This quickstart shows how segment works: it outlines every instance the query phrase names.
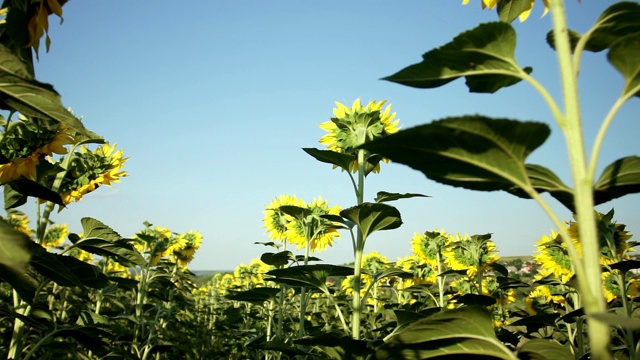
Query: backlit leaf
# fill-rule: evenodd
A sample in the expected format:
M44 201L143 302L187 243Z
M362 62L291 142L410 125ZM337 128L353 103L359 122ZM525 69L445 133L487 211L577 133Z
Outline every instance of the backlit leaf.
M432 180L445 184L474 190L489 191L499 190L512 191L513 187L524 188L532 187L525 161L526 157L546 140L551 132L546 124L533 122L522 122L505 119L492 119L477 115L450 118L411 128L376 140L362 146L367 150L381 154L395 162L402 163L420 171Z
M508 23L512 22L519 17L522 13L530 8L531 0L499 0L497 4L497 10L500 20Z
M403 199L417 197L429 197L431 196L415 193L402 193L404 194L396 193L392 193L381 191L379 193L378 191L376 198L375 197L375 202L379 203L398 200L399 199Z
M364 203L353 207L345 209L340 212L341 216L348 219L358 225L365 239L373 232L381 230L388 230L398 228L402 223L400 212L394 207L381 203Z
M319 264L315 265L304 265L287 268L271 270L265 274L274 277L267 280L294 286L313 288L328 294L329 292L326 283L328 276L345 276L352 275L354 271L353 268L324 264Z
M594 200L596 205L601 204L613 199L621 197L625 195L640 192L640 156L631 156L617 160L606 167L595 184L594 191Z
M422 62L410 66L394 74L382 79L410 86L420 88L433 88L441 86L461 77L465 77L467 86L471 92L490 93L519 82L524 74L532 72L530 68L521 69L515 60L516 33L509 23L499 22L482 24L475 28L457 36L449 43L424 54Z
M640 96L640 32L633 35L628 35L615 42L611 47L607 57L609 61L625 78L625 84L622 93L625 95ZM636 19L639 24L640 21ZM640 11L637 13L640 15Z

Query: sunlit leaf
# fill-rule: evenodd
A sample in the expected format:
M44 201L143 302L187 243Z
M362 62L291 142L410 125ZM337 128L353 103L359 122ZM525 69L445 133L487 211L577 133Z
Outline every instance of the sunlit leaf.
M355 155L342 153L339 153L335 151L327 150L321 150L314 148L302 148L306 153L313 157L317 160L322 162L331 164L341 168L345 170L345 171L349 171L350 165L355 159Z
M530 74L531 68L522 69L516 64L515 57L516 33L509 23L499 22L494 22L480 25L455 37L452 42L424 54L422 62L408 67L383 79L405 85L420 88L435 88L446 84L461 77L465 77L467 86L471 92L492 93L500 89L514 84L520 81L525 72Z
M450 118L411 128L376 140L361 146L370 151L380 153L396 162L404 164L420 171L432 180L445 184L474 190L489 191L500 190L511 191L515 188L531 188L532 186L525 160L528 155L545 141L551 132L547 124L532 122L523 122L505 119L492 119L477 115Z
M519 359L538 360L572 359L574 356L569 347L563 346L556 341L544 339L532 339L525 342L518 348L517 353Z
M125 240L109 241L99 238L87 238L78 241L73 245L87 252L104 257L108 257L126 267L143 266L146 264L144 257L129 243Z
M621 197L625 195L640 192L640 157L636 156L631 156L617 160L606 167L595 184L594 191L594 200L596 205L601 204L613 199Z
M431 196L415 193L402 193L404 194L396 193L392 193L381 191L379 193L378 191L376 198L375 197L375 202L379 203L398 200L401 199L411 198L416 197L429 197Z
M640 23L638 20L640 17L640 3L628 1L626 2L618 2L606 9L597 20L590 34L586 44L585 49L590 51L597 52L608 48L614 44L620 39L626 36L640 34Z
M464 358L473 358L473 356L482 356L500 359L514 359L512 352L496 338L493 328L490 315L486 309L479 307L463 307L456 309L443 311L411 323L401 328L385 338L385 343L377 349L376 359L423 359L441 356L464 356Z
M83 231L84 239L95 238L110 241L115 241L123 239L118 233L111 228L100 221L89 217L85 217L81 219Z
M348 219L358 225L365 239L372 233L376 231L394 229L400 227L402 223L400 212L394 207L381 203L364 203L350 208L345 209L340 212L341 216Z

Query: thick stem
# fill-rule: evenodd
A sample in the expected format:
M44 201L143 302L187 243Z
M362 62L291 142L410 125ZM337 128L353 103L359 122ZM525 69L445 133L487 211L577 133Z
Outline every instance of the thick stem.
M574 185L574 194L576 213L576 219L579 225L579 236L583 251L583 259L573 258L573 262L582 262L586 276L578 279L587 317L594 314L606 312L606 304L602 293L601 284L600 254L593 200L593 178L588 175L580 115L577 84L577 76L573 64L563 0L554 0L549 2L551 9L555 39L555 47L558 55L565 107L565 118L559 124L566 138ZM592 359L612 359L609 349L610 333L608 325L590 317L589 325L587 329L591 348Z
M360 294L361 286L361 266L364 247L364 239L362 230L358 225L356 237L356 247L354 257L353 295L352 304L353 309L352 318L352 335L353 339L360 339L360 323L362 307ZM356 194L357 200L357 204L360 205L364 202L364 190L365 168L365 150L358 150L357 156L358 166L358 184Z

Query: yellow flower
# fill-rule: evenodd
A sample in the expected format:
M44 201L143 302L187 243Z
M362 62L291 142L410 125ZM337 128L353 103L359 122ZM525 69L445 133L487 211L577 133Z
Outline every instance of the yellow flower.
M6 220L14 229L23 233L32 238L33 233L29 226L30 219L23 213L19 211L14 211L16 212L11 213Z
M106 275L111 276L115 276L125 278L129 278L131 277L131 273L129 269L122 265L114 261L107 261L107 265L104 271Z
M440 230L436 229L432 232L426 232L422 234L416 233L414 235L411 242L413 253L419 257L437 271L438 267L438 254L442 255L442 251L446 248L453 239L453 237Z
M68 228L66 224L59 225L54 225L50 227L46 230L42 244L44 246L48 249L60 248L64 242L69 232Z
M334 110L334 117L318 126L329 133L320 138L320 143L324 144L330 150L335 152L356 155L355 148L373 140L391 134L396 133L398 129L397 125L400 120L394 120L396 113L391 113L391 105L387 106L383 111L382 108L386 101L371 101L366 106L362 106L359 98L355 100L350 108L337 101ZM370 157L365 159L365 163L369 163L373 162L373 172L378 173L380 169L379 160L375 160ZM351 162L349 171L356 172L358 168L357 158ZM388 163L388 159L384 158L382 160Z
M184 267L193 260L195 252L200 248L203 237L199 232L195 231L191 231L179 235L177 243L182 244L181 247L177 247L173 252L173 254L176 258L179 265Z
M442 253L448 266L454 270L466 270L469 277L474 277L478 271L478 263L481 267L480 271L484 272L487 267L499 260L496 244L483 236L474 235L473 238L466 234L462 237L459 233L455 238L452 237L450 244Z
M71 166L61 186L61 195L64 205L68 204L73 201L80 201L84 195L93 191L102 185L111 186L112 183L119 182L121 177L127 176L126 172L121 170L128 158L123 158L122 150L115 151L116 145L110 146L107 142L103 146L99 147L92 152L85 146L83 146Z
M266 206L263 212L265 216L263 220L265 229L268 234L269 238L275 240L283 242L287 240L286 236L287 230L287 224L293 220L291 217L280 210L280 206L289 206L287 205L302 207L307 207L304 201L294 196L286 195L281 195L281 196L273 200L270 204Z
M341 283L341 288L344 293L349 296L353 296L354 280L354 275L346 276ZM360 280L360 295L363 296L368 288L372 283L372 277L366 274L362 274Z
M535 0L530 0L527 5L527 8L519 15L519 19L522 23L528 18L534 6ZM499 0L481 0L482 9L488 8L491 10L495 8ZM549 9L549 5L548 0L542 0L543 4L544 4L545 8L544 12L542 16L546 15ZM469 0L463 0L463 5L469 4Z
M340 211L340 206L328 207L328 201L322 199L322 197L317 197L312 202L304 207L310 210L311 215L306 217L302 223L297 219L293 219L286 225L287 229L286 236L292 244L296 244L298 249L304 249L308 244L311 251L322 251L333 245L334 239L341 237L336 229L334 223L320 216L329 214L338 215Z
M362 256L362 268L364 269L372 275L380 273L389 268L389 260L383 255L376 251L371 252L366 254Z

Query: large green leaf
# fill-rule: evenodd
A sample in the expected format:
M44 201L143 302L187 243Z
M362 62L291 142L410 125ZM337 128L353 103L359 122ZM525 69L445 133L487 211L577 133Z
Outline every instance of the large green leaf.
M426 318L418 320L400 328L386 338L384 344L377 349L377 359L421 359L434 358L440 356L457 356L461 358L470 359L476 357L491 357L499 359L515 359L515 355L495 337L490 315L485 308L477 307L462 307L457 309L440 312Z
M572 211L574 211L574 203L573 190L563 183L559 177L549 169L540 165L530 164L526 164L526 171L531 184L538 193L548 193L555 198L566 207ZM510 193L523 198L530 198L520 187L514 187L506 190Z
M318 264L314 265L305 265L267 271L267 275L274 277L267 280L294 286L298 286L302 287L313 288L328 294L330 293L325 282L329 276L345 276L352 275L354 271L351 267L339 266L327 264Z
M489 191L499 190L512 191L514 187L527 189L532 187L525 161L526 157L546 140L551 132L546 124L534 122L522 122L505 119L492 119L477 115L450 118L404 130L392 135L378 139L361 147L370 151L380 153L395 162L402 163L422 172L429 178L441 183L474 190Z
M625 78L625 84L622 93L625 95L640 96L640 32L633 35L628 35L615 42L611 47L607 56L609 61ZM640 17L636 21L640 24ZM640 16L640 10L637 14Z
M64 204L60 195L47 187L35 181L24 178L18 178L20 179L13 180L5 184L5 188L9 187L10 189L19 194L36 198L52 202L56 204L64 207ZM26 202L26 197L20 197L14 194L10 196L10 204L5 203L5 208L14 208L23 204ZM5 199L7 199L7 190L5 190Z
M144 257L129 243L125 240L113 241L109 241L97 238L81 239L72 246L74 246L93 254L110 258L126 267L143 266L146 264Z
M395 207L381 203L364 203L350 208L345 209L340 212L341 216L353 222L358 225L365 239L372 233L376 231L394 229L400 227L402 223L400 213Z
M524 360L547 360L566 359L570 359L574 357L573 353L571 352L570 348L561 345L555 341L543 339L533 339L523 343L517 352L518 358Z
M316 160L334 165L335 167L339 167L346 171L349 171L351 162L355 160L355 155L340 153L334 151L328 150L321 150L314 148L302 148L305 152L316 159Z
M12 228L12 226L3 221L0 221L0 279L6 282L19 293L21 297L30 303L35 293L37 283L33 277L28 274L28 264L31 258L31 253L30 246L32 242L27 235Z
M606 167L595 184L594 191L594 200L596 205L601 204L613 199L621 197L628 194L640 192L640 156L631 156L617 160Z
M640 3L627 1L629 2L619 2L611 6L604 11L597 20L592 29L586 36L589 36L584 49L595 52L598 52L608 48L624 36L628 36L634 34L637 36L640 32Z
M291 251L281 251L283 252L273 253L269 252L261 254L260 260L266 264L271 265L277 267L288 265L289 261L294 261L295 259Z
M361 360L370 359L374 351L369 346L367 341L354 339L341 333L335 332L329 332L312 336L308 336L300 339L294 340L294 344L318 348L325 356L325 358L339 360L345 359L356 360Z
M382 79L410 86L420 88L433 88L441 86L461 77L465 77L467 86L471 92L492 93L500 89L514 84L520 81L525 72L530 73L532 68L520 69L515 60L516 33L510 24L502 22L494 22L480 25L455 37L453 41L439 48L430 51L424 54L422 62L410 66L394 74Z
M5 46L0 44L0 108L7 110L16 110L27 116L49 119L62 123L75 130L81 133L89 134L81 122L62 105L59 94L54 90L52 86L34 80L27 70L23 62Z

